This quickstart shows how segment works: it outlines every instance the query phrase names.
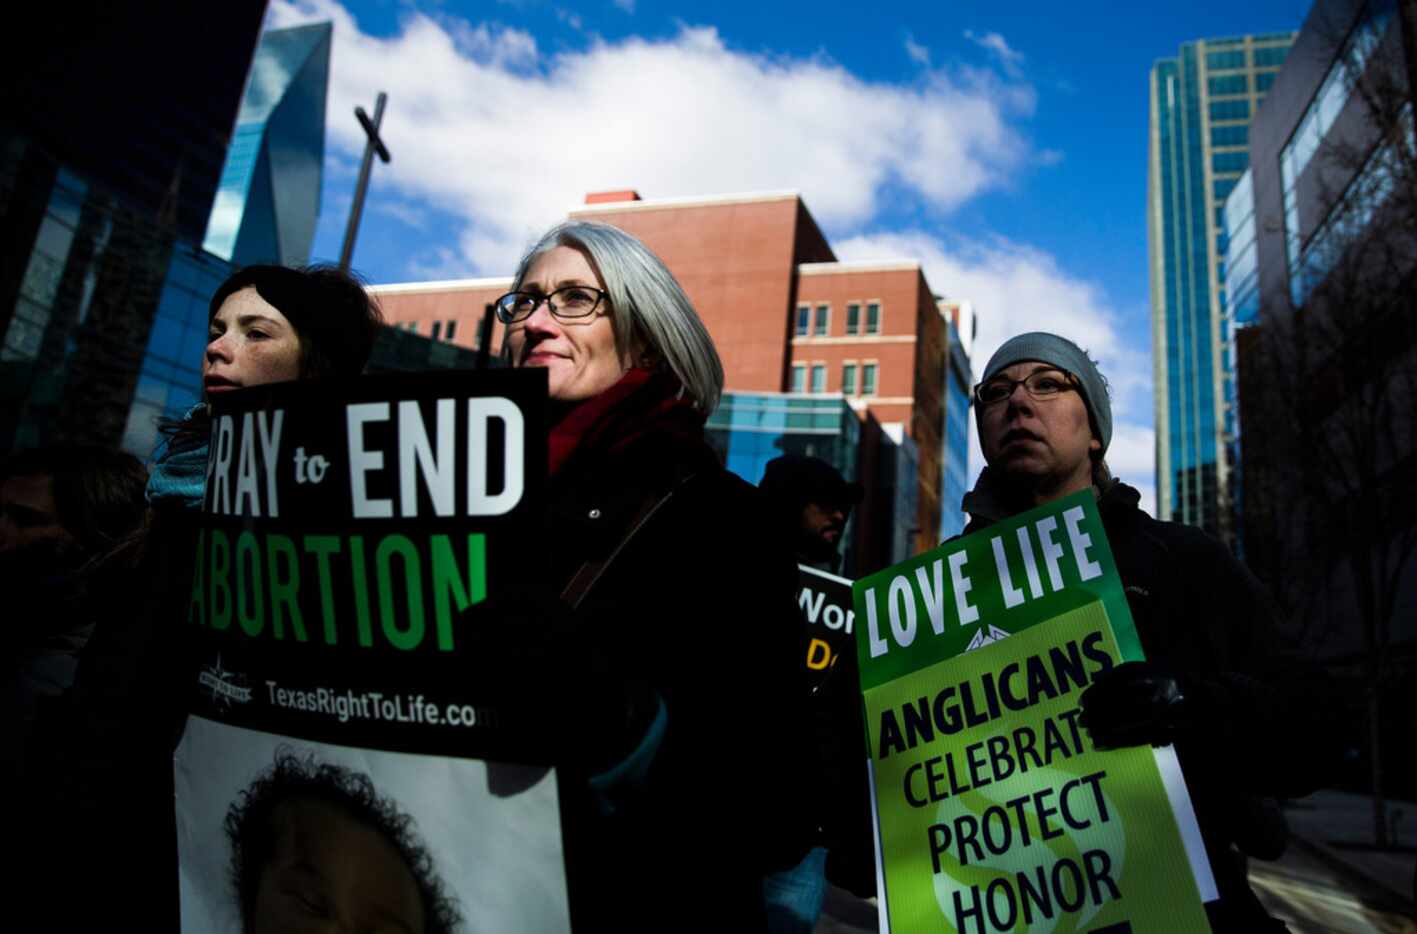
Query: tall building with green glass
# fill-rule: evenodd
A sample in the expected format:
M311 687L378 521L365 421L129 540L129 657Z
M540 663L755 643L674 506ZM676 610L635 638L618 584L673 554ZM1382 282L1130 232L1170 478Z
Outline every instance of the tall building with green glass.
M1158 517L1192 524L1233 543L1234 522L1230 486L1235 463L1234 419L1228 417L1236 399L1226 294L1224 201L1248 166L1249 124L1283 63L1295 36L1294 32L1192 41L1182 44L1176 57L1157 60L1150 73L1150 128L1148 182L1148 220L1155 397L1156 484Z

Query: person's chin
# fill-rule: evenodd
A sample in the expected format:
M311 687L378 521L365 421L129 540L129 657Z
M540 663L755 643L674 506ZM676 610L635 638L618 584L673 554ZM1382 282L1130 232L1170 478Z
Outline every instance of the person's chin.
M998 465L1002 473L1009 476L1030 477L1044 476L1052 472L1054 466L1049 459L1039 456L1037 452L1015 450L1011 452L1006 452L998 458Z
M574 379L572 374L557 372L553 367L548 374L548 397L556 401L570 403L579 402L592 397L595 393L587 392L581 382Z

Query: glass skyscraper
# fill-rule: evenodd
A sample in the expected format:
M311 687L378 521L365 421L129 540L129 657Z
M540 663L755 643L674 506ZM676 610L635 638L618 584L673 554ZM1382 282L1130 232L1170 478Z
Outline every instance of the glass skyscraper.
M64 441L116 446L123 443L147 348L153 345L157 308L175 255L202 238L264 11L263 2L137 7L94 23L74 23L75 10L62 4L34 7L26 23L25 38L4 63L0 90L0 232L6 247L0 251L0 452Z
M1150 74L1150 133L1148 183L1148 218L1156 420L1156 484L1158 517L1188 523L1233 542L1231 479L1234 447L1232 323L1227 313L1224 203L1248 166L1249 124L1284 61L1295 34L1287 33L1192 41L1181 45L1178 56L1157 61Z
M121 448L143 458L151 455L158 439L159 418L180 419L202 397L201 368L208 335L208 305L213 294L235 267L212 254L180 242L173 252L160 295L121 442Z
M252 65L202 246L209 252L240 266L258 263L297 265L307 263L319 212L332 29L329 22L264 32Z
M202 249L179 241L169 262L122 438L122 448L140 456L149 456L156 442L158 418L180 418L201 397L201 359L206 342L208 302L221 283L238 267L255 263L306 264L318 216L332 25L323 23L262 33L251 67L210 216Z

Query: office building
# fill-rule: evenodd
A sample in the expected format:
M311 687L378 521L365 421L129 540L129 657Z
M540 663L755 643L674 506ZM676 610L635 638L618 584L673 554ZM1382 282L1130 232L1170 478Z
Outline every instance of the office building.
M330 22L264 32L254 57L202 246L207 251L240 267L263 262L295 266L307 263L319 213L324 147L326 102L332 38Z
M201 396L201 357L206 341L209 300L222 281L239 267L259 263L298 265L307 264L319 209L331 34L329 22L264 32L253 57L201 248L184 239L176 244L162 285L120 445L141 458L149 455L157 442L160 419L180 419Z
M1417 256L1411 237L1417 145L1413 121L1413 63L1404 52L1412 7L1389 0L1318 0L1308 16L1278 79L1251 127L1251 203L1236 198L1228 207L1245 239L1253 237L1255 322L1238 333L1242 461L1245 480L1244 536L1247 562L1278 599L1283 618L1308 651L1325 659L1337 679L1351 688L1337 696L1359 751L1343 783L1403 799L1417 792L1417 755L1413 755L1410 685L1417 674L1417 517L1412 492L1417 485L1417 444L1412 407L1417 390Z
M63 440L118 445L123 439L164 283L181 245L201 242L264 11L264 2L211 5L159 2L139 9L85 2L27 8L23 37L4 59L0 95L0 438L0 451Z
M1157 61L1150 74L1150 133L1148 179L1148 222L1155 381L1157 501L1159 518L1188 522L1233 542L1230 486L1235 450L1233 434L1227 431L1227 412L1233 401L1233 361L1226 353L1230 325L1226 312L1223 203L1248 165L1249 124L1283 64L1295 34L1286 33L1191 41L1182 45L1177 56Z
M942 499L950 471L964 472L968 396L954 394L954 411L963 428L947 424L948 373L969 369L962 346L951 354L950 315L940 307L917 261L852 263L838 261L801 198L794 192L644 200L631 190L590 195L569 217L612 224L637 236L667 263L702 317L724 361L726 398L708 428L731 468L756 484L768 459L783 452L813 450L868 486L868 498L853 521L853 546L859 572L873 569L938 543L942 528ZM508 278L373 287L391 324L474 348L487 304L511 286ZM501 346L500 324L490 337L494 348Z
M961 533L967 523L967 517L962 508L962 499L971 486L968 465L970 407L974 378L970 361L977 320L971 302L941 299L938 305L948 324L949 349L944 386L946 436L942 459L942 501L938 539L942 541Z
M179 242L174 246L140 362L138 377L126 417L120 447L140 458L150 457L160 438L158 427L161 419L181 419L202 396L201 368L208 334L208 311L211 297L236 266L189 243Z

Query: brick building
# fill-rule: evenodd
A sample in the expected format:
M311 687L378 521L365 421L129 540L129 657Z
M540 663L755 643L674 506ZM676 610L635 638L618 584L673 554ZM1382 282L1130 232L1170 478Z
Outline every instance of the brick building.
M865 483L875 501L864 504L854 530L860 570L869 570L938 543L941 524L941 489L949 458L964 464L968 452L945 444L945 396L950 327L917 261L842 263L835 254L800 197L792 192L644 200L632 191L592 194L568 217L612 224L636 236L665 261L699 312L724 361L727 411L732 409L732 394L752 395L754 413L775 409L790 414L766 427L710 422L710 430L730 433L718 442L731 468L756 483L767 459L786 450L811 449L782 437L819 430L793 422L790 412L800 396L836 397L862 424L852 457L838 465ZM509 278L374 286L390 324L473 349L487 304L511 287ZM752 457L734 457L733 433L778 431L771 444L756 443ZM916 479L910 490L888 480L908 466ZM490 332L494 354L501 345L499 324Z

